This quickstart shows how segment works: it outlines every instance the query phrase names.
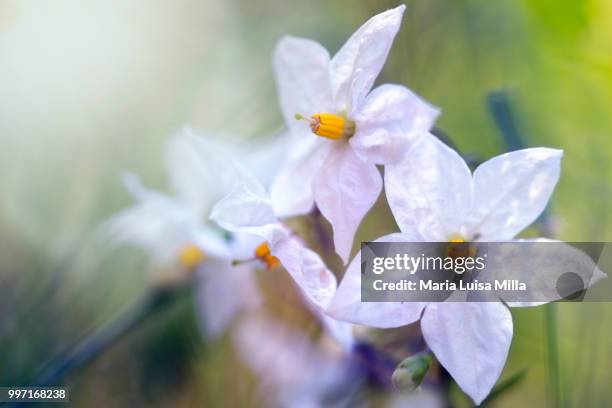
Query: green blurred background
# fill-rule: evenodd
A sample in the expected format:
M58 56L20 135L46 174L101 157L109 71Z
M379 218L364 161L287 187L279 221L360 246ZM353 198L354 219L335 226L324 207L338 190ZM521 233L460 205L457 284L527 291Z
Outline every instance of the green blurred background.
M314 38L333 52L366 18L398 3L378 1L304 1L89 0L0 0L0 385L24 385L52 355L79 340L138 298L149 285L148 262L143 251L124 249L110 252L95 236L99 223L131 203L119 180L122 169L140 173L147 185L167 189L161 155L167 137L184 124L239 141L270 134L282 127L270 58L276 40L284 33ZM569 241L612 241L612 114L612 1L499 0L491 1L411 0L380 81L404 83L443 110L438 124L463 151L485 159L507 149L486 104L489 92L502 90L509 99L525 145L564 148L562 177L552 201L551 212L556 236ZM254 381L233 353L229 337L208 345L201 338L189 296L123 339L89 367L68 378L75 406L170 406L233 406L247 403L253 393ZM565 407L608 406L611 398L612 308L608 303L556 304L559 367L555 371ZM554 404L544 308L513 311L516 331L503 379L527 367L524 380L497 401L499 407ZM393 228L385 215L372 214L359 231L365 241Z

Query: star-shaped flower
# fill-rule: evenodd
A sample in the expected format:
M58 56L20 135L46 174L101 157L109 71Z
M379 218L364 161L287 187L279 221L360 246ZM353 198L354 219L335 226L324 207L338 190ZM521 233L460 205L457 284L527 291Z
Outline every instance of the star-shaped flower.
M225 146L198 135L186 128L169 141L165 153L167 171L176 195L171 196L144 188L136 175L128 174L123 179L136 204L120 212L107 221L103 226L104 234L115 244L130 244L145 248L150 252L154 263L165 272L158 277L165 280L183 278L186 272L197 272L197 302L204 334L209 338L214 338L223 332L241 310L257 305L261 297L255 281L254 265L232 265L233 259L253 254L254 249L262 240L237 234L228 239L223 231L206 220L213 204L235 187L236 179L247 184L251 176L232 159L233 155Z
M386 168L385 187L389 205L402 232L381 237L378 242L508 241L534 221L544 209L559 178L562 151L548 148L534 148L516 151L498 156L480 165L473 174L460 156L433 136L427 136L419 141L403 160ZM359 254L351 263L327 312L335 318L379 328L399 327L420 320L423 336L432 351L465 392L478 404L488 395L503 369L513 334L512 318L508 307L501 302L465 303L442 302L438 303L398 302L361 303L361 258ZM590 286L604 275L597 268L589 283ZM508 306L529 306L537 304L527 302ZM537 270L525 278L538 279ZM548 258L545 262L556 262Z
M382 178L375 164L387 164L396 161L411 144L429 130L438 114L438 110L427 104L405 87L398 85L382 85L370 91L384 64L395 36L399 29L405 6L403 5L375 16L358 29L331 60L328 51L312 40L285 36L279 41L274 54L274 63L282 112L294 141L286 163L272 187L271 196L280 217L304 214L310 211L315 203L332 225L336 251L346 263L350 254L355 233L362 219L375 202L382 188Z

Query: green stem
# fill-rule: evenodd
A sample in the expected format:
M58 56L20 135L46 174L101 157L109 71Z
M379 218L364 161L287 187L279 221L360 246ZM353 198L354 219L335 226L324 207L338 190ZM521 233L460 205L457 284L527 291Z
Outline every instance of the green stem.
M559 357L557 338L557 320L556 309L557 305L554 303L550 303L544 307L545 317L545 330L548 352L548 363L550 387L551 387L553 394L553 407L562 407L562 398L560 384L560 376Z
M178 287L170 288L156 288L147 293L138 301L122 313L114 320L104 326L67 351L54 358L40 374L29 384L33 386L54 386L62 382L65 377L74 371L91 363L118 341L138 326L155 312L175 299L178 292Z

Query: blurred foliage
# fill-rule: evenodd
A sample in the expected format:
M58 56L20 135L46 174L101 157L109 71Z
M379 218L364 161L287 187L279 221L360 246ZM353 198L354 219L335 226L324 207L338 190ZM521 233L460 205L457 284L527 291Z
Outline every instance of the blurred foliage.
M3 147L0 151L0 350L0 384L22 384L54 355L104 323L147 289L149 266L143 253L132 249L111 250L96 237L98 223L131 202L118 180L124 168L142 174L148 185L165 188L162 147L168 135L185 123L238 141L267 134L281 127L270 58L276 40L285 33L314 38L334 52L365 18L398 3L383 1L259 1L136 0L132 2L4 0L0 6L0 136ZM525 145L564 148L563 172L550 209L557 237L575 241L612 241L612 203L612 115L612 3L607 0L519 0L479 1L410 0L401 30L379 82L402 82L442 109L439 125L463 151L485 159L506 149L486 102L490 92L503 90L509 97ZM118 343L87 369L68 379L75 390L73 405L233 406L247 403L253 395L253 380L232 350L229 338L205 345L199 334L191 300L187 299ZM610 304L558 304L559 377L566 406L606 406L610 396L612 344L608 339L612 320ZM528 372L520 384L496 399L496 406L539 405L551 403L542 308L514 310L515 336L503 380L526 368ZM360 239L372 239L395 228L382 199L360 229ZM452 390L456 400L465 401L457 389Z

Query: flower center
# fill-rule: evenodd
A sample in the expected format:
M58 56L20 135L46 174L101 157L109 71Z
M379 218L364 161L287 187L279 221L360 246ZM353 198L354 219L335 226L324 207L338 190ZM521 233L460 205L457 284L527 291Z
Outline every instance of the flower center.
M298 113L294 116L298 120L305 120L309 122L312 132L319 136L334 140L338 140L344 138L350 138L355 132L355 122L346 118L345 116L329 113L316 113L309 117L306 117Z
M477 250L476 246L468 241L463 235L459 234L452 234L448 239L449 243L446 248L446 256L453 258L460 258L475 257Z
M203 262L206 257L203 251L198 247L194 244L189 244L180 251L178 257L179 262L184 268L192 269L196 267Z
M266 241L258 246L255 250L255 257L261 261L265 264L268 270L272 270L280 266L280 260L276 257L272 255L269 246Z

